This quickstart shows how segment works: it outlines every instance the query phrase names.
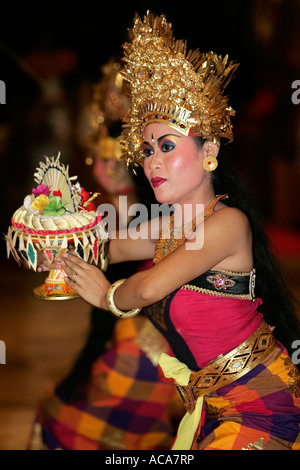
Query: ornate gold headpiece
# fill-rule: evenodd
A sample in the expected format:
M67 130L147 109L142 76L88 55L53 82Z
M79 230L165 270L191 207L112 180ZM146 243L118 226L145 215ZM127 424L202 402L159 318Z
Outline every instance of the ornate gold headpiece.
M150 122L162 123L176 129L186 135L199 135L206 139L211 139L218 143L222 137L232 140L232 130L231 117L236 113L228 104L228 98L222 93L232 78L238 64L228 61L228 55L223 58L212 52L202 53L197 50L187 52L186 42L174 38L171 26L164 15L155 16L148 11L143 20L137 15L134 20L134 26L129 32L130 42L123 44L125 64L121 74L131 84L131 107L124 121L122 140L125 157L128 163L142 163L143 159L142 151L143 129Z
M92 129L92 134L88 140L88 146L93 156L98 156L101 158L120 158L122 154L122 149L119 138L115 136L111 136L109 128L116 122L121 122L128 111L129 105L129 96L128 83L124 81L120 73L121 68L121 64L119 60L113 58L101 67L102 76L99 82L94 85L91 106L90 117L90 121Z

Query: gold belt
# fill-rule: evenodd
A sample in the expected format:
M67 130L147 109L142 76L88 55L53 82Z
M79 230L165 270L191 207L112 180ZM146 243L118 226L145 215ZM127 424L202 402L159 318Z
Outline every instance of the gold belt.
M191 373L188 386L182 386L176 385L178 391L189 413L194 412L196 401L199 396L207 394L233 382L244 375L255 367L269 355L273 351L276 346L276 340L273 335L268 324L264 320L260 327L246 340L237 347L225 355L221 355L215 360L199 371Z

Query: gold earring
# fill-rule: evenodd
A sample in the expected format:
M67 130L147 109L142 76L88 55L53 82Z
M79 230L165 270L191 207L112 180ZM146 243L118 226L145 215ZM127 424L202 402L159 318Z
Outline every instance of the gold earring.
M204 159L203 164L203 168L208 171L213 171L217 168L218 164L217 158L211 155L210 156L211 150L209 147L207 157Z

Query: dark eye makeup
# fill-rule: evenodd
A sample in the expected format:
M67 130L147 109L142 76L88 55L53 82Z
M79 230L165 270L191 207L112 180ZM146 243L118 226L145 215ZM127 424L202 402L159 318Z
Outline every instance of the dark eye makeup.
M167 153L173 150L176 146L176 142L179 137L180 140L180 137L174 136L171 137L171 139L166 137L170 137L165 135L163 136L162 136L158 139L158 143L159 147L162 152ZM143 153L145 157L148 157L152 155L154 151L153 147L150 143L145 141L144 144Z
M160 144L160 148L162 152L169 152L175 148L176 144L170 140L166 139L167 140L163 140Z
M143 152L144 157L148 157L152 155L153 154L153 150L152 146L149 145L151 144L144 143Z

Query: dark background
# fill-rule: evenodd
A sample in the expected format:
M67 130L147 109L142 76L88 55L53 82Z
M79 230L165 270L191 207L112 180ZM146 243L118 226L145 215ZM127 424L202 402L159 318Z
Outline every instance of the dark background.
M160 1L138 2L42 2L11 3L1 7L0 50L0 79L6 83L6 104L0 106L1 232L6 232L12 214L22 203L24 197L34 185L33 174L44 154L51 156L61 151L63 161L70 164L70 174L80 174L79 180L93 191L90 170L84 163L85 148L82 144L82 124L85 110L90 98L91 85L100 79L100 67L112 56L122 56L121 46L127 39L127 29L131 27L135 12L142 16L148 9L157 14L164 13L173 26L175 38L187 40L188 49L212 50L240 63L235 79L228 87L230 103L237 112L234 122L235 141L232 145L232 156L238 170L246 180L267 226L287 230L298 236L300 200L299 196L300 140L299 107L292 103L292 81L300 79L299 28L300 21L299 0L228 0L223 2L211 0L194 2L166 2ZM0 253L6 248L4 242Z
M0 6L0 79L6 83L6 104L0 105L0 235L0 325L0 339L6 343L7 363L0 368L0 449L26 449L38 403L66 376L84 345L90 328L90 306L81 299L64 302L46 302L33 297L31 290L44 282L46 275L19 268L13 259L6 260L5 235L12 215L35 184L33 174L44 155L55 156L61 150L62 162L70 164L70 174L79 176L79 182L92 192L94 183L90 168L85 163L86 152L83 143L88 117L85 112L91 97L91 87L100 77L100 68L110 57L122 55L121 45L127 40L127 28L131 27L135 12L144 15L148 9L157 14L164 13L173 26L175 38L187 40L188 48L214 51L240 63L235 80L228 86L229 102L237 113L233 121L235 140L230 146L235 165L246 181L263 218L264 224L283 266L289 288L300 301L300 106L292 103L292 83L300 78L300 0L201 0L190 2L175 1L123 2L68 1L25 2L4 0Z

